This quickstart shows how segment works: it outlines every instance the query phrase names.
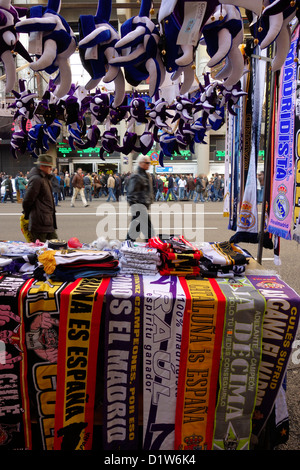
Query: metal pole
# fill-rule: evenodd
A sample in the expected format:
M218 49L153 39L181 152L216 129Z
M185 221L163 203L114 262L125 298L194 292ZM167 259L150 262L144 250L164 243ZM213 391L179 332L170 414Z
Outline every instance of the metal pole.
M274 104L273 94L274 90L274 76L275 72L271 72L270 89L270 113L269 126L267 134L266 159L265 157L264 173L265 179L269 172L271 155L270 146L272 130L272 119ZM263 249L264 231L265 219L266 197L266 184L264 183L263 197L261 219L260 226L260 230L258 243L257 260L258 264L262 264L262 255Z

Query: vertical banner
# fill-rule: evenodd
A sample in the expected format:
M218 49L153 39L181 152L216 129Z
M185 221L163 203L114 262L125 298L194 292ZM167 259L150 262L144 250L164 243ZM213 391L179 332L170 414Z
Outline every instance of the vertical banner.
M272 193L271 183L273 176L274 148L274 138L272 138L273 133L273 129L275 129L277 86L277 76L275 72L272 72L271 64L267 63L266 80L266 106L265 129L265 141L264 150L265 154L264 177L264 185L265 211L263 223L263 227L261 227L260 233L263 234L263 247L269 249L273 248L272 234L267 231L269 221L270 209L271 191ZM267 50L267 58L271 60L273 57L273 45L270 45Z
M236 231L237 225L238 210L239 190L240 183L239 182L239 170L240 148L240 109L236 106L236 116L234 116L233 147L233 153L231 157L231 186L230 191L231 195L230 214L229 220L228 229Z
M142 277L138 275L120 275L110 280L106 296L105 339L105 357L103 419L103 446L105 450L137 450L138 446L139 393L141 348L142 338L142 306L143 290Z
M243 99L243 105L242 122L241 127L243 130L243 137L241 157L241 197L242 199L245 186L247 179L250 162L252 129L253 113L253 99L252 101L253 84L252 61L250 57L248 60L247 68L248 72L243 75L242 79L243 86L243 90L248 93Z
M251 102L251 127L249 147L245 160L245 185L237 225L237 233L229 240L235 243L244 242L253 243L257 243L258 239L258 222L257 199L257 162L260 142L263 100L264 98L266 61L256 58L251 58L251 86L249 90L250 95L247 100ZM258 48L254 48L254 54L257 52ZM266 53L262 50L262 56Z
M300 243L300 47L299 40L298 38L297 51L297 70L296 93L295 116L294 143L295 165L295 179L294 202L294 220L293 235L293 239Z
M54 450L91 450L92 446L94 422L94 405L97 365L97 358L102 307L105 293L109 283L109 278L81 278L65 288L61 294L61 300L59 334L57 388L55 415Z
M232 153L232 135L233 115L227 111L226 127L225 156L225 162L224 185L224 194L223 213L223 217L229 217L230 205L230 161Z
M32 281L23 300L24 319L28 368L27 372L32 414L33 418L37 421L38 427L34 444L33 450L53 450L54 446L54 431L57 377L57 364L60 306L60 294L67 284L62 282L57 282L48 280L47 282L39 281Z
M217 280L218 284L227 301L226 308L219 379L218 403L216 408L213 446L213 450L249 450L252 427L252 416L256 400L259 369L261 357L262 331L265 308L265 299L245 277L238 280Z
M27 357L25 345L22 300L31 281L24 283L24 279L11 276L0 278L0 450L31 450L32 446L31 421L28 391L27 374Z
M274 173L272 187L272 193L269 224L268 228L269 232L280 237L290 240L293 227L294 195L295 171L294 141L295 113L297 66L295 59L297 58L297 46L300 27L298 26L293 34L290 49L284 64L281 70L281 76L278 100L277 127L276 132Z
M266 310L263 327L262 359L259 378L258 390L255 409L253 420L253 434L259 436L267 421L274 406L275 400L278 394L284 378L292 348L292 344L295 338L299 322L299 318L300 298L297 293L276 276L250 276L249 274L248 278L252 285L263 295L266 300Z
M144 318L144 349L143 356L144 360L143 395L143 450L174 450L175 415L180 355L180 350L182 342L182 329L186 300L185 293L177 276L162 276L143 277L144 293L144 308L143 312Z
M180 364L180 372L178 384L178 395L176 409L175 444L175 450L211 450L212 446L214 419L223 329L225 306L225 298L215 280L209 280L193 281L180 278L187 300L187 304L184 317Z

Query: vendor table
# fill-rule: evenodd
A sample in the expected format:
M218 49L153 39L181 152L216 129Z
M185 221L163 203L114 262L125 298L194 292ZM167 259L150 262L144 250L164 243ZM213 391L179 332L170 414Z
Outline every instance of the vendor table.
M0 443L4 449L60 450L167 450L254 449L262 446L266 428L271 428L271 447L288 439L288 415L285 402L285 374L298 325L300 297L278 277L257 272L243 277L216 279L189 279L172 276L119 275L111 278L79 279L72 283L52 281L24 280L18 276L3 276L0 280L0 326L1 330L0 381Z

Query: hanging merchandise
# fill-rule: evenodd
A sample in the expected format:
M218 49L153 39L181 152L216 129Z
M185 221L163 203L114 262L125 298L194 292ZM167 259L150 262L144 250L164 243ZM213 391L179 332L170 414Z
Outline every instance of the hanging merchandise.
M125 87L125 82L123 73L119 66L111 65L110 61L115 57L119 57L115 45L120 38L118 33L109 23L111 12L111 0L98 0L98 8L95 16L89 15L81 15L79 18L79 29L80 33L79 50L81 61L83 66L91 76L91 79L85 86L87 90L92 90L97 86L101 78L104 83L114 82L115 90L113 106L117 107L124 101Z
M266 80L266 105L265 128L265 140L264 151L265 155L264 174L264 190L262 202L262 210L264 213L262 216L260 232L260 241L261 249L259 245L258 261L261 257L262 247L269 249L273 249L273 244L272 235L267 230L270 211L271 182L273 175L274 149L274 139L272 138L273 130L275 127L276 107L277 95L277 73L272 72L271 67L267 65ZM267 52L267 57L271 60L273 53L273 47L269 45Z
M202 31L208 54L211 58L206 65L209 67L213 67L225 60L225 64L221 70L216 74L216 79L224 79L224 84L225 88L229 88L236 84L242 77L244 69L244 62L243 55L239 47L242 43L244 38L243 20L239 9L232 5L219 5L212 16L208 20L205 24Z
M174 1L166 0L162 0L159 11L158 18L161 36L161 45L162 57L167 72L172 74L172 79L176 80L183 74L183 80L180 91L182 95L189 91L194 81L194 70L193 65L196 49L199 43L202 31L207 22L214 21L215 16L214 14L219 5L230 5L229 11L233 5L249 9L260 15L262 7L262 0L257 0L252 2L245 0L222 0L219 2L215 0L199 2L194 2L182 0ZM226 35L225 42L225 49L221 39L218 49L221 56L221 50L230 49L227 59L226 70L226 78L230 78L228 72L234 69L239 71L238 62L240 59L240 51L236 49L235 37L238 41L241 36L232 30L227 34L228 29L226 24L221 32ZM218 31L215 31L214 42L218 37ZM234 80L227 85L234 85ZM215 24L219 27L219 19ZM225 14L225 24L228 19ZM238 73L236 82L239 80Z
M1 38L0 57L5 69L6 81L5 89L6 93L11 92L16 82L16 65L13 53L19 53L23 58L29 62L33 62L30 56L19 40L19 36L16 32L15 26L19 21L21 17L26 16L27 8L17 7L13 7L10 0L0 0L0 30Z
M297 56L297 44L299 37L299 26L294 32L289 53L286 59L284 66L281 71L281 77L278 102L277 125L275 143L274 172L272 186L272 192L270 212L270 218L268 228L269 232L286 239L290 240L293 223L294 191L295 175L294 152L294 126L296 91L296 78L297 66L295 60Z
M272 70L276 71L281 69L289 52L291 41L291 34L290 23L298 13L297 12L297 1L282 2L278 1L271 2L264 0L264 6L266 7L262 12L261 18L258 19L258 36L261 48L263 49L269 46L274 41L276 48L275 56L272 63Z
M19 91L11 90L16 99L13 103L8 106L9 109L15 109L14 120L14 128L11 140L11 148L13 157L17 160L19 151L22 155L26 152L28 143L28 138L27 123L34 119L34 112L36 107L36 103L37 93L31 93L31 91L26 89L26 84L25 80L20 79L19 82Z
M123 140L123 147L119 147L119 150L127 155L132 151L136 151L145 155L151 150L154 140L153 134L147 130L148 119L147 114L147 108L145 99L136 92L134 92L132 97L128 97L128 102L127 106L122 106L123 109L127 111L128 117L126 121L127 127ZM145 125L145 129L142 135L139 136L135 131L136 127L142 124Z
M28 33L29 37L29 53L35 55L37 60L29 65L35 71L44 71L50 74L57 72L56 83L59 84L54 93L59 99L67 94L70 89L72 81L72 74L69 59L76 49L76 42L75 35L66 21L59 14L61 6L61 0L48 0L47 6L34 6L30 8L29 18L19 21L16 25L16 31L20 33Z
M277 1L269 2L269 0L264 0L263 2L264 8L261 15L257 16L253 15L250 11L246 11L250 26L250 31L256 42L262 50L273 44L275 45L275 55L272 64L272 71L279 71L283 65L289 51L291 39L291 35L290 22L293 21L297 13L297 6L295 1Z
M242 148L241 159L241 199L243 196L249 168L251 149L251 137L252 115L252 108L253 78L251 71L251 56L253 53L253 44L252 40L248 40L244 49L245 57L245 67L248 72L244 74L242 84L243 82L243 89L248 93L244 98L243 103L239 105L242 106L243 125L241 127Z
M252 102L251 144L250 159L245 187L237 224L237 233L229 240L234 243L244 242L253 243L257 243L258 239L258 222L257 199L257 160L259 149L261 130L261 119L262 115L261 110L263 106L265 83L265 69L266 61L253 57L251 60L251 65L250 72L252 76L253 84L253 88L252 95L248 97ZM258 47L253 52L257 56Z
M223 213L223 217L229 217L230 203L230 160L232 153L231 142L232 144L232 129L233 115L228 113L227 115L226 124L225 147L225 162L224 185L224 194Z
M240 110L237 106L236 110L236 114L233 120L232 144L231 165L230 192L230 204L229 221L228 228L231 230L236 231L237 225L237 213L238 209L239 189L239 174L240 148L241 143L240 138Z
M295 169L295 173L294 214L293 239L300 243L300 105L300 83L299 79L300 75L300 48L298 40L297 49L297 71L296 75L298 79L296 83L296 95L295 118L294 141Z
M157 92L164 79L165 70L158 50L159 32L153 21L150 18L150 13L152 0L142 0L138 16L133 17L126 21L121 26L121 38L115 45L116 50L119 52L119 56L110 59L110 64L116 66L122 66L125 72L125 76L128 83L135 87L143 81L149 78L149 92L150 96L154 96Z
M223 215L230 215L229 229L237 231L238 204L242 202L247 213L249 200L243 201L250 163L250 148L254 151L253 141L257 145L258 133L249 140L252 117L252 100L239 100L254 90L252 71L248 74L245 64L246 53L241 45L243 34L243 21L239 7L245 8L252 22L250 26L255 43L264 49L269 44L282 45L282 50L277 52L275 70L290 37L289 19L294 20L296 13L295 5L286 6L280 2L274 9L265 1L231 0L194 2L185 0L161 1L156 24L151 19L151 0L143 0L138 14L121 25L121 38L109 23L112 6L111 0L99 0L96 15L80 15L79 20L80 39L79 50L82 64L92 78L85 86L72 84L69 58L76 50L76 39L69 25L59 14L62 3L58 0L48 0L47 6L33 6L28 12L29 17L16 22L16 31L29 34L28 60L33 70L54 74L41 101L34 104L32 117L21 116L16 121L11 143L14 158L27 152L35 159L58 142L64 122L67 126L69 144L72 150L100 147L99 158L105 161L105 153L120 152L126 156L134 151L146 155L156 141L159 146L159 164L164 167L164 156L170 157L184 149L194 153L195 143L206 144L206 131L218 131L225 122L225 113L234 115L234 151L226 164L226 194L233 194ZM201 83L195 75L194 58L199 44L205 44L209 56L208 67L223 65L216 79L211 79L210 73L204 73ZM134 88L146 79L149 84L149 97L134 89L133 96L125 95L125 78ZM164 86L170 75L176 82L176 96L168 102L164 94ZM103 93L97 86L101 80L115 83L114 92ZM123 119L127 125L121 143L118 126ZM243 224L250 224L244 213L240 218ZM274 36L272 28L275 24L280 36ZM137 127L144 129L138 135ZM30 55L38 59L33 63ZM256 169L251 167L252 176ZM100 131L99 125L106 128ZM262 15L262 6L266 7ZM91 116L91 125L87 125Z
M203 74L204 84L199 83L199 88L192 93L190 93L190 97L178 96L174 100L172 104L167 109L174 112L173 118L170 122L171 129L163 129L158 140L161 149L159 157L160 166L164 166L163 162L164 156L172 156L174 152L178 153L182 150L187 148L194 153L194 144L199 143L206 144L205 139L207 130L216 131L221 128L225 121L225 106L229 114L235 114L234 107L245 93L241 88L241 82L236 83L230 90L226 89L221 81L213 80L210 77L210 73Z

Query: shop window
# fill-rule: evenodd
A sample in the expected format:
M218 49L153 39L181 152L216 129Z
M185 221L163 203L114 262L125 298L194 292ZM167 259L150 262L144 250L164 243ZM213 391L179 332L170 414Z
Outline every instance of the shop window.
M225 135L210 135L210 153L209 160L213 162L224 162L225 158Z
M225 161L225 136L215 135L211 135L210 138L210 156L209 158L210 162L217 162L221 163ZM264 137L262 134L260 144L261 150L259 150L258 155L258 162L263 162L265 158L265 152L266 151L262 150L264 146Z

